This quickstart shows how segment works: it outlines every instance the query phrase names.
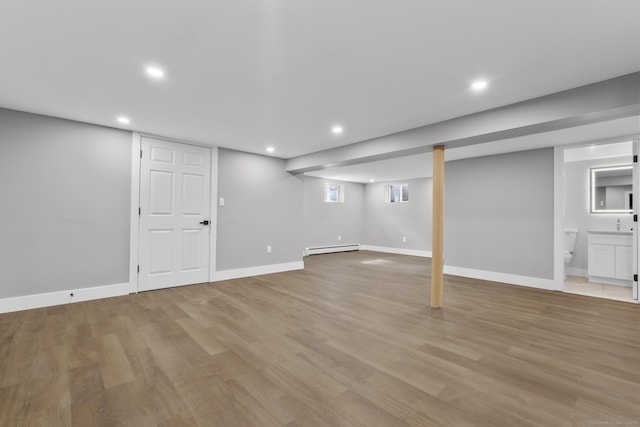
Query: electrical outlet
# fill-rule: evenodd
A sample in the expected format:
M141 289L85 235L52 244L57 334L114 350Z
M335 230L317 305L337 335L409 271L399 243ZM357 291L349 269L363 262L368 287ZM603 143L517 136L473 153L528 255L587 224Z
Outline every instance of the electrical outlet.
M219 201L219 205L220 207L224 207L225 205L225 200L224 198L220 198Z
M338 241L341 241L341 235L338 235L338 239L337 237Z
M266 252L269 254L273 253L272 252L272 248L269 244L266 248Z
M402 238L402 242L406 243L407 241L407 240L406 236L403 236Z

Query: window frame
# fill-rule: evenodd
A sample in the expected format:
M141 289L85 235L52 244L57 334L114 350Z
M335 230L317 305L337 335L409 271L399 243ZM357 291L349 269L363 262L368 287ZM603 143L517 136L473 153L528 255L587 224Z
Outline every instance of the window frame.
M407 182L402 184L389 184L385 186L385 202L394 204L399 203L409 203L409 186ZM392 199L392 195L394 194L394 187L398 189L398 199L396 200ZM406 195L406 201L405 198L405 193Z
M324 193L323 198L324 202L329 203L344 203L344 185L336 183L329 182L325 182L324 187ZM331 193L330 192L332 187L336 187L336 200L333 200L327 196Z

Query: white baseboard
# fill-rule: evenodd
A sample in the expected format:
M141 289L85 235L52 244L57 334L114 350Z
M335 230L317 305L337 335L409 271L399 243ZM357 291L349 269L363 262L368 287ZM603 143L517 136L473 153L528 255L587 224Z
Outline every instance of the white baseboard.
M376 246L370 245L360 245L360 250L365 250L378 252L389 253L404 255L432 258L432 252L428 251L409 249Z
M565 274L567 275L579 277L588 277L588 270L586 269L571 267L565 267Z
M6 298L0 300L0 313L6 313L24 310L40 308L71 303L125 295L129 295L131 286L129 283L66 290L47 293ZM211 281L216 281L289 271L304 269L304 261L261 266L215 272Z
M588 276L589 282L596 283L604 284L623 287L632 288L633 284L632 280L626 280L611 278L602 277L594 276Z
M559 290L554 279L547 279L509 274L505 273L486 271L445 265L443 269L445 274L503 283L548 290Z
M215 272L212 278L211 282L226 280L248 277L269 274L304 269L304 261L293 262L259 266L227 270L219 271Z
M445 265L443 269L445 274L453 275L503 283L549 290L560 290L553 279L546 279L495 272L458 267ZM366 245L360 245L360 250L365 250L379 252L430 258L432 257L432 252L428 251L407 249Z
M130 283L109 285L77 289L73 289L48 293L29 295L0 299L0 313L5 313L38 308L91 300L125 295L129 294L130 288Z

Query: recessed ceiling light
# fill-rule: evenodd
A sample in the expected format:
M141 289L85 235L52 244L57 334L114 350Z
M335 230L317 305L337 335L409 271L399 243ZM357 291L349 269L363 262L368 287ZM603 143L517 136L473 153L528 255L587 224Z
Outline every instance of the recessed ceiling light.
M488 85L488 82L484 80L476 80L478 81L474 81L471 86L471 89L475 91L480 91L486 89Z
M122 116L121 116L117 118L117 121L122 124L130 124L131 120L129 118Z
M369 182L372 183L376 181L374 179L370 179Z
M267 147L266 150L267 152L272 153L276 150L275 149L274 147Z
M154 66L148 66L146 69L146 74L150 77L156 79L162 79L165 75L165 74L164 70Z
M343 127L339 125L336 125L332 127L332 133L336 135L342 134L344 129L343 128Z

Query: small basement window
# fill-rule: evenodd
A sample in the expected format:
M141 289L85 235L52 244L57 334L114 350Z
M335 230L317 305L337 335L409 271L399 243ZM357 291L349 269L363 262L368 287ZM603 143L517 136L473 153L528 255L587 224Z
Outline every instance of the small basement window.
M402 184L400 185L388 185L386 193L386 203L401 203L409 201L409 191L408 184Z
M324 202L344 202L344 186L340 184L325 183L324 198Z

